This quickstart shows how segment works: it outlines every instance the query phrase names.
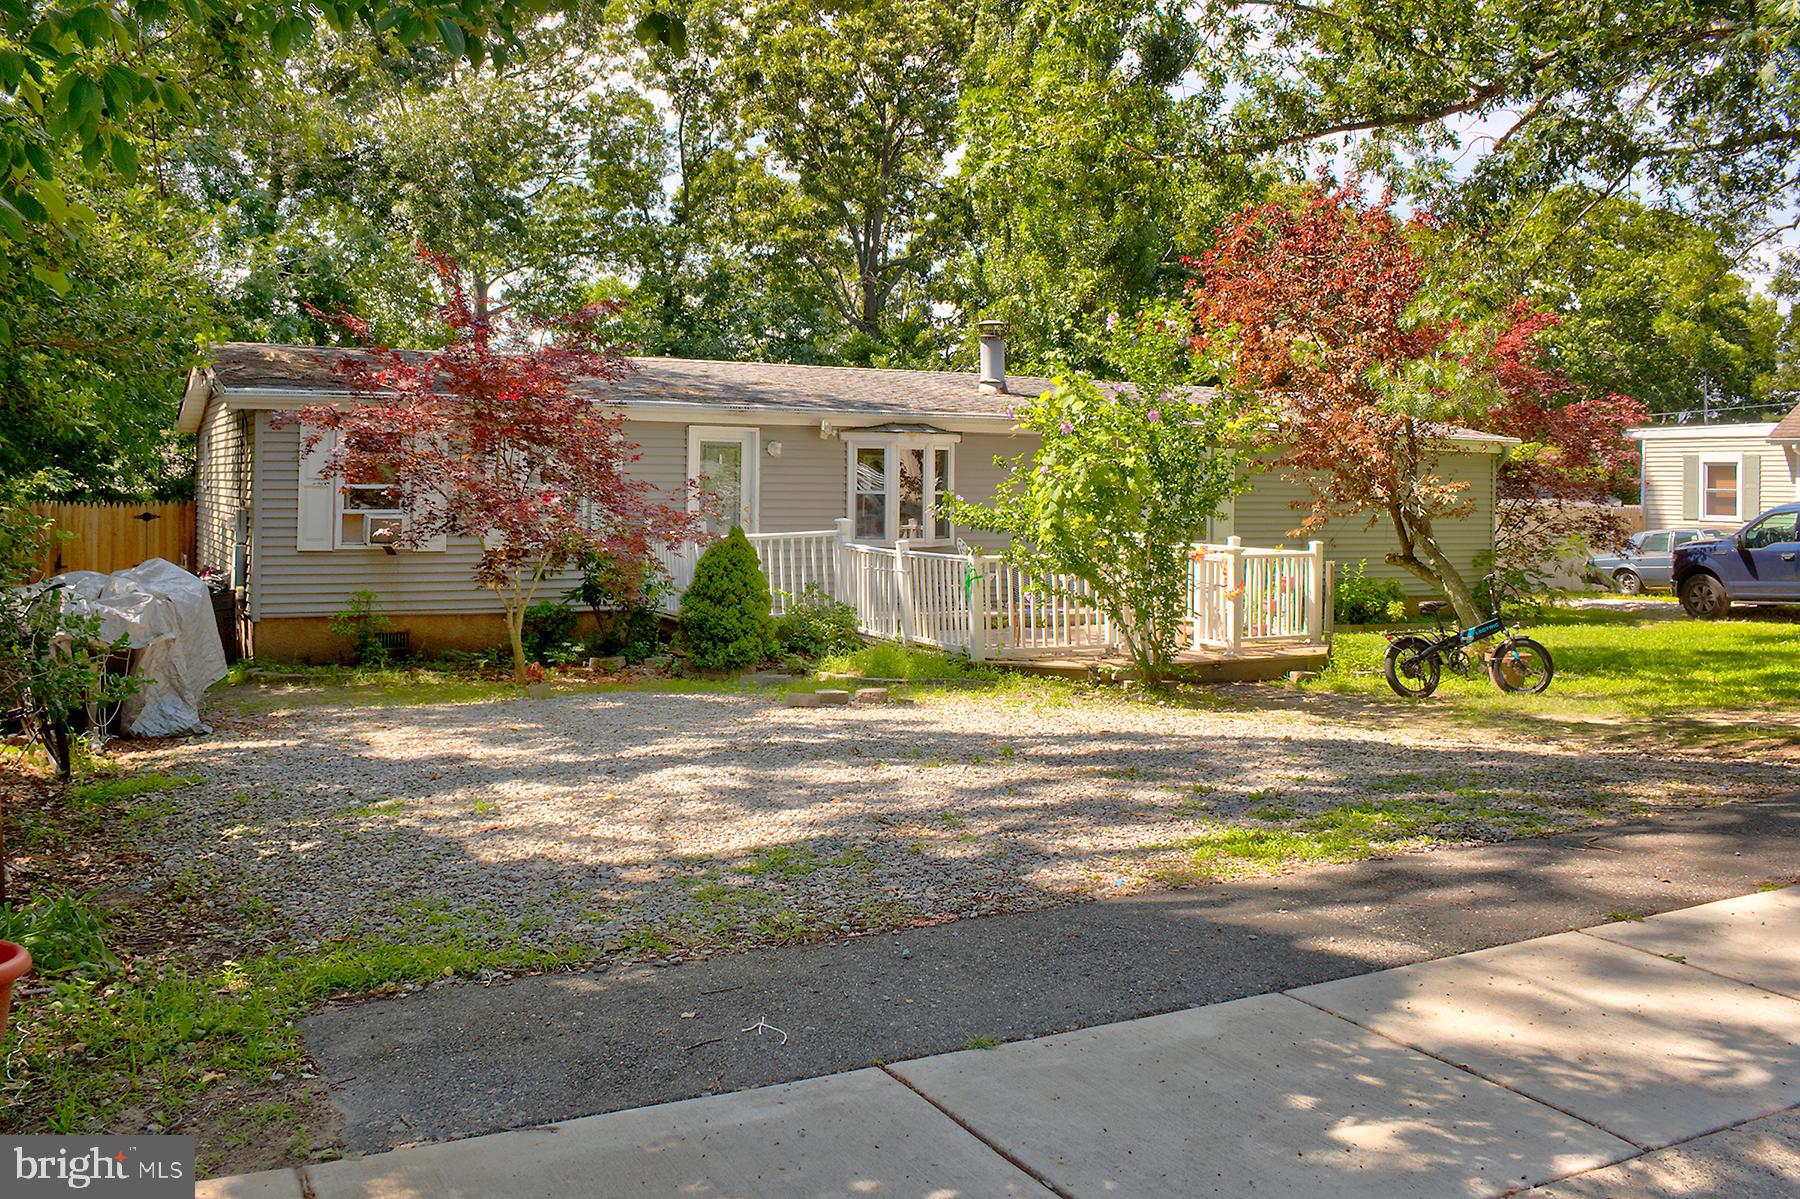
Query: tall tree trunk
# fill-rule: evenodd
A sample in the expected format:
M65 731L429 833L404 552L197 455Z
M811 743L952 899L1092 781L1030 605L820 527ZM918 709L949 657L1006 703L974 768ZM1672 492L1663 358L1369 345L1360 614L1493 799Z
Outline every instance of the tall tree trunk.
M1403 550L1385 555L1388 563L1406 570L1421 580L1443 588L1460 620L1468 627L1478 623L1488 615L1480 609L1473 590L1438 544L1430 518L1407 513L1397 505L1389 509Z
M858 325L871 337L878 336L883 305L880 281L869 268L864 268L860 276Z
M515 682L522 686L529 682L528 664L522 641L522 626L526 604L521 598L516 587L509 591L497 583L493 589L501 601L512 659Z

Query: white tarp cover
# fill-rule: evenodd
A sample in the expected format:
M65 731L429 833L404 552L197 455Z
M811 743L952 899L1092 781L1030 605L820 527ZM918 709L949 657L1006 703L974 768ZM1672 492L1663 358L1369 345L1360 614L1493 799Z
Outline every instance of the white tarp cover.
M200 720L199 705L206 689L226 676L226 662L207 585L189 572L163 559L151 559L133 568L108 574L80 570L63 574L65 603L72 609L101 618L101 636L109 642L126 635L135 654L134 674L144 680L142 687L123 702L119 730L130 737L159 737L212 731Z

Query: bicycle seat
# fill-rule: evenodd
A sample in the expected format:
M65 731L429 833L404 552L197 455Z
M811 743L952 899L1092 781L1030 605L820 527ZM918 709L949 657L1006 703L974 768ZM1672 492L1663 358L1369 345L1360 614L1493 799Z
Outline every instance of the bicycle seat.
M1418 609L1421 614L1427 616L1435 616L1447 607L1447 601L1439 600L1428 600L1420 603Z

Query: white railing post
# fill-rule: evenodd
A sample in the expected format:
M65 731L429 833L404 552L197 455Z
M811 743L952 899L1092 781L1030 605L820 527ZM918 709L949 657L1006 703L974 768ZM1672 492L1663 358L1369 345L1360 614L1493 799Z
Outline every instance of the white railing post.
M910 548L910 539L900 538L894 544L893 553L899 611L899 628L902 644L909 644L914 640L913 615L914 607L911 578L907 558Z
M834 519L835 538L832 548L833 577L827 590L832 599L842 602L854 603L851 591L849 552L847 548L853 538L853 522L850 517Z
M1192 543L1187 548L1187 612L1191 626L1190 637L1190 648L1198 649L1204 641L1204 560L1205 548L1203 543Z
M1310 564L1308 575L1308 585L1306 619L1306 635L1309 642L1321 643L1324 639L1326 576L1325 545L1321 540L1312 540L1308 545Z
M985 661L987 650L986 642L988 625L985 580L977 550L971 548L967 553L966 573L960 582L964 593L968 622L966 649L971 662Z
M1244 631L1246 609L1243 602L1245 582L1244 551L1240 537L1233 535L1227 539L1227 567L1225 584L1226 650L1234 654L1241 650Z

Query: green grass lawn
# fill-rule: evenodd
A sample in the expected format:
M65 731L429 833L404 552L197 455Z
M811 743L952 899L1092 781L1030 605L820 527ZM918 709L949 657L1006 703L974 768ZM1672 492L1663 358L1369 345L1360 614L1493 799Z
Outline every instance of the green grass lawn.
M1415 702L1420 708L1471 719L1615 720L1629 727L1651 723L1662 729L1709 728L1718 733L1719 716L1730 715L1744 738L1796 739L1800 732L1793 715L1800 712L1800 622L1773 612L1759 618L1708 622L1680 619L1646 619L1640 614L1601 610L1547 609L1521 622L1522 630L1545 645L1553 656L1557 674L1544 695L1509 695L1492 686L1484 671L1469 680L1447 673L1436 696ZM1330 691L1371 695L1406 703L1389 691L1381 670L1387 640L1380 630L1346 630L1335 635L1331 664L1313 687Z

